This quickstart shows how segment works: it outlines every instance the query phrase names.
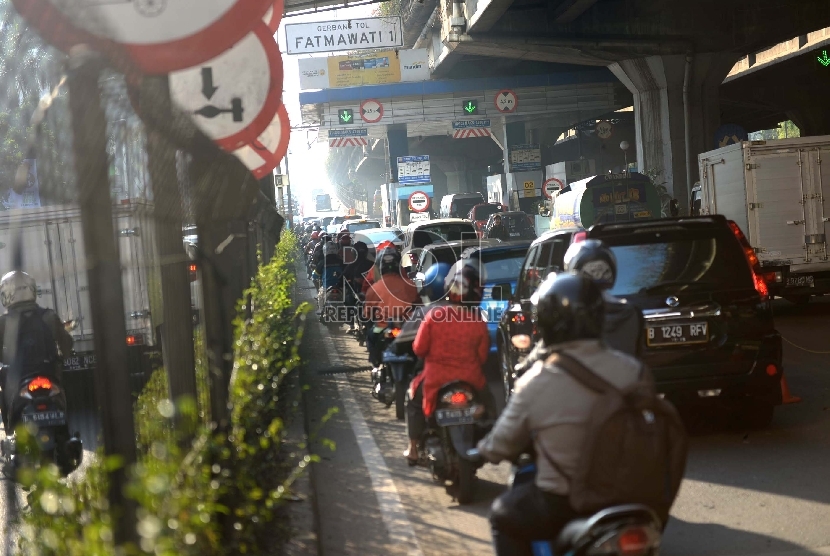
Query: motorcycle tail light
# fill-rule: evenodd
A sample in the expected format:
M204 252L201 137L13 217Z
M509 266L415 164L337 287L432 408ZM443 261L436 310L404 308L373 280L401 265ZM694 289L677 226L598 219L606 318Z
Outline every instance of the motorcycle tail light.
M442 403L454 405L465 405L473 400L473 393L463 390L454 390L449 392L444 393L441 399Z
M650 547L649 536L645 529L641 528L630 528L625 531L619 536L618 543L621 556L638 556L645 555Z
M38 376L31 380L27 386L27 387L30 392L34 392L41 389L46 390L51 390L53 385L52 381L46 377Z
M128 346L144 345L144 338L142 334L135 334L126 336L126 342Z

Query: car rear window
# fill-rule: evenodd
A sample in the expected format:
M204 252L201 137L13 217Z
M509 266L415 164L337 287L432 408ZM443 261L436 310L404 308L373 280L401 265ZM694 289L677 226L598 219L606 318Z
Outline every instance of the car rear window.
M503 222L508 229L514 229L519 230L531 228L531 226L526 215L522 214L523 215L507 215L502 218Z
M347 224L347 228L349 232L355 232L361 230L377 228L381 227L378 222L367 222L363 223L353 223Z
M459 241L465 239L472 239L476 237L476 232L470 223L453 223L449 224L434 225L418 229L414 232L413 245L416 247L422 247L439 240L450 241Z
M398 242L403 240L403 233L396 231L379 231L377 232L370 232L362 234L356 234L354 238L355 241L362 241L368 245L375 245L387 241Z
M480 257L484 265L484 278L487 283L495 283L508 282L518 280L519 275L528 250L529 245L525 247L503 251L489 253L485 251Z
M491 205L487 204L489 205L480 206L474 209L473 218L475 220L487 220L490 215L501 211L501 207L497 205Z
M618 274L615 284L610 293L619 296L654 293L673 293L684 290L693 291L704 289L750 289L754 287L750 270L740 246L735 238L728 231L704 230L661 231L656 231L640 234L633 233L622 237L602 238L611 248L617 258Z

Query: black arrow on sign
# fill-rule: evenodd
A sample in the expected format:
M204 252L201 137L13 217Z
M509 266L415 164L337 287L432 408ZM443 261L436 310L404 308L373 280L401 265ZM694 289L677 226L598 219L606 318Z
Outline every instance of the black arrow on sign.
M209 101L218 89L218 87L214 87L213 82L212 67L205 67L201 69L202 79L202 93Z

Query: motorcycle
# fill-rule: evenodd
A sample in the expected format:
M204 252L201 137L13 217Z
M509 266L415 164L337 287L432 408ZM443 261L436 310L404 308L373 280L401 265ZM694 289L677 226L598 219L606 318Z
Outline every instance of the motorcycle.
M395 350L395 344L390 345L383 353L383 363L390 367L392 376L394 383L394 401L397 420L403 420L405 416L405 393L412 379L417 373L419 365L419 361L412 351L412 342L408 342L404 344L400 344Z
M62 388L54 379L41 375L33 375L20 381L19 390L10 410L8 422L10 432L0 443L0 455L4 463L4 472L8 474L22 463L33 457L41 463L54 463L65 477L80 466L83 458L83 445L78 432L70 435L66 416L67 408L66 397ZM38 454L19 453L14 430L21 424L29 427L37 444ZM3 371L8 377L8 367L3 366Z
M533 556L658 556L662 533L662 523L653 510L642 504L622 504L603 509L590 516L573 520L566 525L555 539L540 539L531 541ZM535 463L529 455L523 454L513 469L508 482L509 488L534 481L537 469ZM483 461L477 449L472 449L467 452L468 456L479 461Z
M484 463L480 457L470 457L468 451L474 449L478 441L485 436L492 424L487 415L487 410L482 398L470 384L462 381L455 381L442 386L438 393L438 403L433 417L429 423L423 439L419 444L419 461L425 460L435 482L444 485L449 495L458 500L459 504L469 504L473 499L475 490L476 472Z
M382 338L379 343L375 348L380 355L381 359L381 365L372 369L372 396L379 401L389 407L395 402L395 383L390 365L383 361L383 355L389 346L400 333L402 326L398 323L390 323L382 334Z
M339 316L345 300L345 296L342 278L342 274L340 269L329 269L321 282L321 286L318 291L318 307L320 310L320 322L326 325L334 324L340 322Z

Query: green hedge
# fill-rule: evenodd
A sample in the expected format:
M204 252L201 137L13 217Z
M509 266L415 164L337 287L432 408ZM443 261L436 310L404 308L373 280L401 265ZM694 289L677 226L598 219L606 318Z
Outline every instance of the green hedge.
M135 414L139 462L132 469L128 495L138 503L140 546L127 547L126 554L187 555L228 554L257 554L273 530L274 511L285 501L291 483L313 458L307 456L298 466L282 461L280 451L283 429L279 400L281 382L299 363L298 348L302 333L300 324L309 308L306 303L295 310L292 293L295 280L293 263L297 250L296 237L285 231L271 262L261 267L245 296L252 302L253 317L246 321L240 315L235 322L235 364L229 393L232 406L231 431L222 436L212 432L204 417L208 409L205 395L207 373L203 357L197 357L197 380L200 385L200 400L187 401L176 408L168 399L167 378L163 369L155 372L136 403ZM106 467L119 465L119 461L98 458L80 472L62 481L53 467L22 471L21 480L27 493L21 517L20 552L33 555L92 556L115 554L106 497ZM184 450L182 438L196 437ZM26 444L25 431L19 442Z

